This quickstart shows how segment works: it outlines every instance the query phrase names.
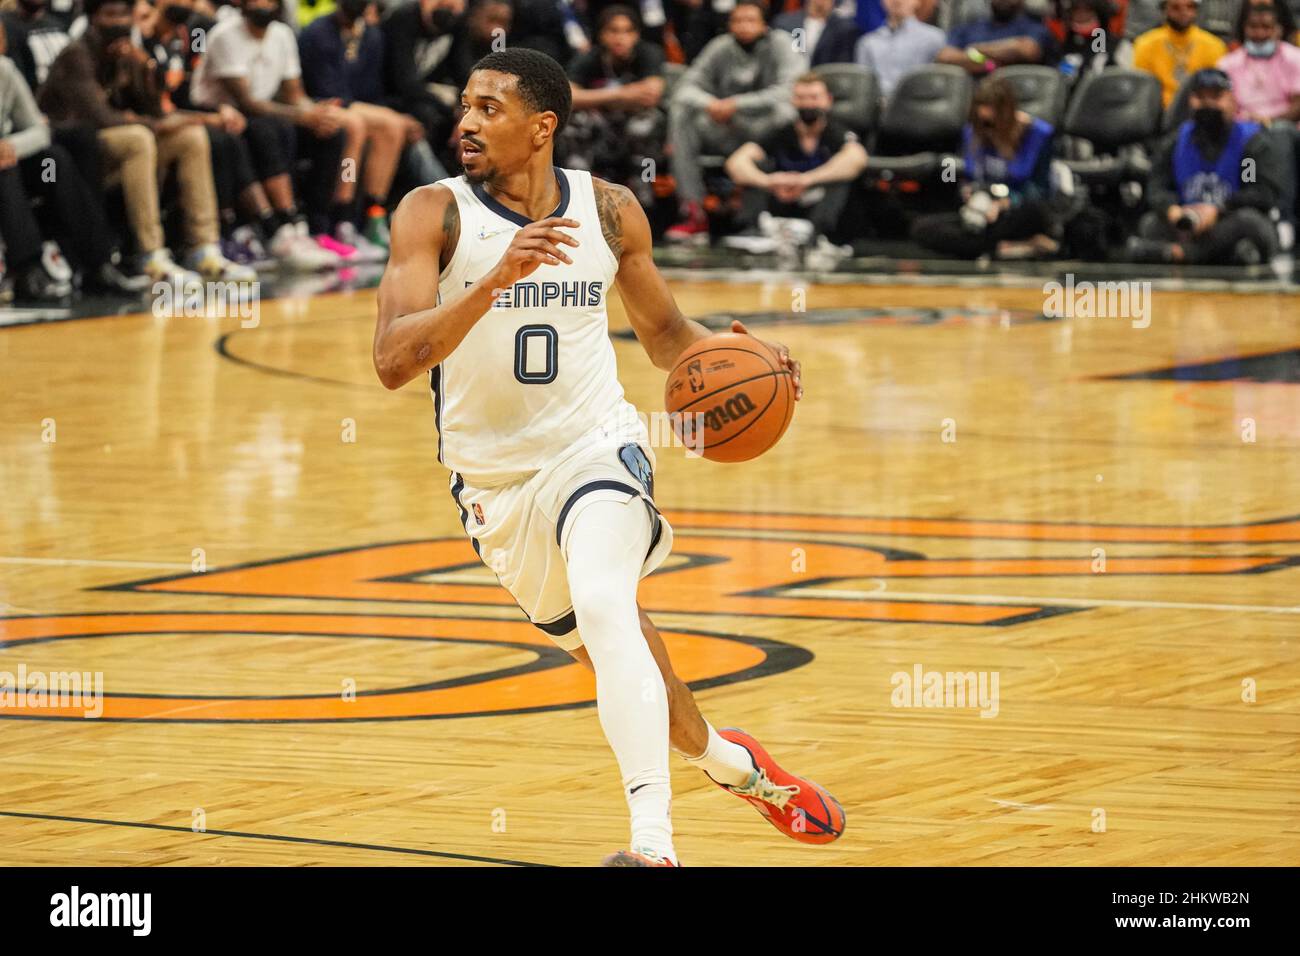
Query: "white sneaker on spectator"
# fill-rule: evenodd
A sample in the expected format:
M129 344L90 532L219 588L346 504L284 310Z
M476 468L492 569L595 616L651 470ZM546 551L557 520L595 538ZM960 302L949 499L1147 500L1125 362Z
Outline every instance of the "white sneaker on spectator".
M295 224L286 223L277 230L270 243L270 253L291 269L302 271L312 271L339 266L340 262L338 257L317 245L306 232L304 223L301 232Z
M45 240L42 245L42 264L48 274L58 282L71 284L73 278L73 270L62 253L57 243L51 240Z
M838 246L833 243L824 235L818 235L816 243L805 252L805 264L808 268L821 271L834 269L838 263L852 256L853 251L851 246Z
M1277 224L1277 231L1280 249L1284 251L1289 251L1295 246L1295 238L1296 232L1295 225L1287 221L1282 221Z
M749 232L724 237L722 243L725 247L737 249L753 254L767 254L777 251L778 245L776 238L766 235L756 234Z
M334 238L345 245L353 247L356 251L355 256L348 261L353 264L385 262L388 258L388 250L377 244L370 241L363 236L352 222L342 222L336 228Z
M169 250L164 246L146 255L141 258L139 271L155 283L160 282L185 286L193 284L202 284L202 277L197 273L183 267L174 261Z
M241 282L252 282L258 279L257 271L249 267L232 261L223 256L219 244L211 243L194 249L187 257L186 265L201 274L204 279L216 281Z

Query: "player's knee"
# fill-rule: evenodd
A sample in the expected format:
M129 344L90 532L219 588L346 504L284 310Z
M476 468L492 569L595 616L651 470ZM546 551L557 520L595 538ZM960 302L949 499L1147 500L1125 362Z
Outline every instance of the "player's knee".
M640 634L640 629L635 604L618 598L615 583L604 576L587 576L580 582L571 582L570 594L576 616L580 624L587 621L587 626L605 629L630 627Z

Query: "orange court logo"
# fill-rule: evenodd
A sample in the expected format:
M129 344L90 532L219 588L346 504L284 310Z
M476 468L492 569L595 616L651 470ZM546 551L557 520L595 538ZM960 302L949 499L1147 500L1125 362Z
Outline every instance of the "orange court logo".
M914 579L1071 577L1096 574L1097 546L1108 548L1106 575L1219 575L1272 572L1300 564L1300 525L1300 519L1213 526L1103 525L679 510L664 512L678 534L671 560L640 583L639 600L646 611L693 615L701 626L661 629L677 672L696 689L777 674L813 661L812 652L782 641L717 632L707 626L710 619L764 617L865 623L1007 627L1089 609L1086 599L1062 605L1038 599L908 594ZM512 597L487 576L465 537L451 538L374 544L175 576L128 582L99 589L138 595L224 595L248 600L248 610L214 611L137 611L0 618L0 670L7 655L38 653L42 644L151 635L165 653L168 642L235 634L249 641L249 659L256 661L257 645L295 636L351 641L395 640L490 645L529 652L530 662L441 680L420 674L404 686L359 689L355 694L210 695L133 693L106 681L101 719L133 721L271 722L426 719L496 715L588 706L595 701L591 674L525 620L481 616L515 607ZM998 551L996 556L942 557L885 545L881 539L964 539ZM383 603L408 613L281 612L262 609L267 599ZM0 707L0 718L83 719L84 713L48 707ZM1015 558L994 541L1057 552ZM1236 544L1262 553L1207 554L1204 545ZM1159 555L1114 553L1136 545L1162 547Z

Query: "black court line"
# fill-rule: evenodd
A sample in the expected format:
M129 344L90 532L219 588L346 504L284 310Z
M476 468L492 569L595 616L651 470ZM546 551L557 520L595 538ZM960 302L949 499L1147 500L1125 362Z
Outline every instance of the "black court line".
M289 843L313 845L450 859L510 866L541 867L550 865L530 862L415 848L368 844L284 835L208 829L196 834L190 827L136 822L74 817L70 816L0 810L0 817L8 817L145 829L201 835L211 835Z

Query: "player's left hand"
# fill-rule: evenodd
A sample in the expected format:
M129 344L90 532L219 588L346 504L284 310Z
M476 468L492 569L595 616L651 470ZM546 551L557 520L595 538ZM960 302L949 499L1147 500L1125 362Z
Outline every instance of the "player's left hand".
M784 367L790 370L792 380L795 390L795 397L796 401L802 398L803 390L801 384L801 363L791 357L788 347L782 344L759 339L764 344L777 353ZM730 331L737 334L751 334L740 320L733 320Z

